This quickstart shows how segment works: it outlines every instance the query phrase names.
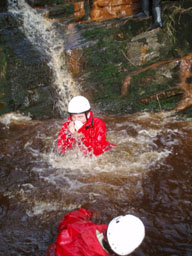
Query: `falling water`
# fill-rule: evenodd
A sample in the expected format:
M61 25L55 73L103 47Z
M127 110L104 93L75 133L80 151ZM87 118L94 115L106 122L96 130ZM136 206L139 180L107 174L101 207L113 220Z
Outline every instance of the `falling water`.
M71 76L67 70L65 58L64 47L64 40L53 23L44 17L41 12L32 8L23 0L9 0L9 10L16 18L20 20L20 28L27 38L41 53L48 56L49 62L48 64L53 72L54 76L54 87L58 98L56 104L56 106L61 114L65 111L69 100L74 96L78 94L78 87L73 80Z

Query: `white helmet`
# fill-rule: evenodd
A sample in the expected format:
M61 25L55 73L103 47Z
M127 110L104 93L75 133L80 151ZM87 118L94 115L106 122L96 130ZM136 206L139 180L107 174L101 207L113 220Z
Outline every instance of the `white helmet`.
M143 223L140 219L135 216L129 214L124 216L119 216L115 218L109 223L107 231L107 236L108 242L111 248L116 254L121 255L125 255L129 254L135 250L142 242L144 238L145 234L145 228Z
M73 114L78 114L86 112L90 110L91 108L89 101L84 97L82 96L75 96L77 97L73 97L70 101L68 105L68 113Z

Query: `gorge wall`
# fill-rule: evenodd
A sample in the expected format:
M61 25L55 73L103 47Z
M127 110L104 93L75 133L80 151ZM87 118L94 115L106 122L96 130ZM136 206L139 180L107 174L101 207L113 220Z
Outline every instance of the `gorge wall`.
M192 37L191 33L192 15L191 1L162 1L162 11L163 29L157 29L153 31L147 31L153 22L151 18L143 20L134 20L131 15L139 8L137 0L130 10L131 14L124 15L120 12L116 12L117 17L107 16L95 16L91 14L95 7L102 8L106 7L110 10L109 6L114 6L115 1L93 1L87 16L85 11L82 17L78 16L76 6L80 6L80 1L55 1L54 5L45 5L45 1L29 1L33 8L37 9L44 18L55 25L59 34L63 37L64 54L68 70L83 95L87 96L102 111L113 113L131 113L139 111L154 111L171 110L191 116L192 102L192 70L191 66L192 60ZM51 117L57 112L53 111L56 97L51 86L53 73L46 65L46 60L41 57L33 50L33 46L27 44L25 40L26 51L22 58L6 39L8 32L1 27L1 78L1 84L0 101L1 113L13 110L27 110L35 116L35 112L23 103L25 98L21 96L18 92L23 90L23 94L27 94L29 106L43 106L39 109L44 109L43 101L51 107L46 110L46 115ZM18 37L16 32L17 21L11 22L15 25L10 25L10 17L1 12L1 22L8 22L7 28L12 28L13 41ZM26 64L21 65L28 54L34 61L34 56L38 56L36 63L38 69L38 77L34 72L37 68L31 67L26 70ZM19 65L11 65L13 57L9 58L8 48L20 63L20 69L18 70ZM26 81L30 78L34 83L33 88L26 87ZM34 94L34 89L38 97L28 97ZM14 80L18 80L16 88L14 88ZM22 40L16 45L23 45ZM115 3L122 4L122 0ZM10 96L6 102L6 95ZM39 98L39 102L32 100ZM85 2L81 6L86 7ZM12 107L5 107L6 104ZM39 90L43 91L42 95ZM43 70L41 63L43 62Z

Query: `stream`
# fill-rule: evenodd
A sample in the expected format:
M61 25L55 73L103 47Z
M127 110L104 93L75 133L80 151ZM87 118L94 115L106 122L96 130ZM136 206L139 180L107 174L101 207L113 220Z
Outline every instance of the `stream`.
M104 114L93 106L92 110L95 116L99 117L106 122L108 141L117 145L115 148L97 157L90 158L85 156L76 148L62 156L56 153L57 136L65 119L57 119L35 120L18 112L11 112L0 116L0 256L42 256L50 244L55 241L57 234L57 226L65 214L81 207L97 212L97 216L94 221L98 223L107 223L113 218L119 215L129 213L134 214L142 219L146 228L146 236L141 246L130 255L141 256L163 256L167 255L176 256L192 256L192 214L191 210L192 196L192 123L190 119L186 120L182 119L173 112L167 112L151 113L145 112L126 115L108 115ZM10 0L9 12L21 19L21 31L35 48L49 59L48 65L52 69L54 78L53 86L58 97L56 105L62 117L65 113L67 104L71 97L79 94L79 89L67 71L65 64L63 39L57 32L53 23L39 15L40 10L35 10L28 6L23 0L15 1Z
M66 212L83 207L97 212L97 223L107 223L115 216L127 213L134 214L142 219L146 228L146 237L141 247L131 255L192 255L191 240L192 236L191 209L192 181L191 164L192 140L192 125L190 121L181 120L171 112L152 114L144 112L125 116L100 116L106 123L108 131L107 137L110 142L117 144L115 148L98 157L89 158L84 156L76 148L63 156L58 156L55 150L57 135L64 120L33 120L18 113L9 113L0 117L0 189L0 227L1 231L0 238L0 255L44 255L48 245L55 240L57 233L57 225Z

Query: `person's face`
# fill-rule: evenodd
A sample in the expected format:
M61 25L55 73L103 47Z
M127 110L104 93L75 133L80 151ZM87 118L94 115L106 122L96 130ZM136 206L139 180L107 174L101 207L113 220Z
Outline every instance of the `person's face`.
M73 122L78 121L83 122L81 123L85 123L87 121L86 116L83 112L82 114L71 114L71 117Z

